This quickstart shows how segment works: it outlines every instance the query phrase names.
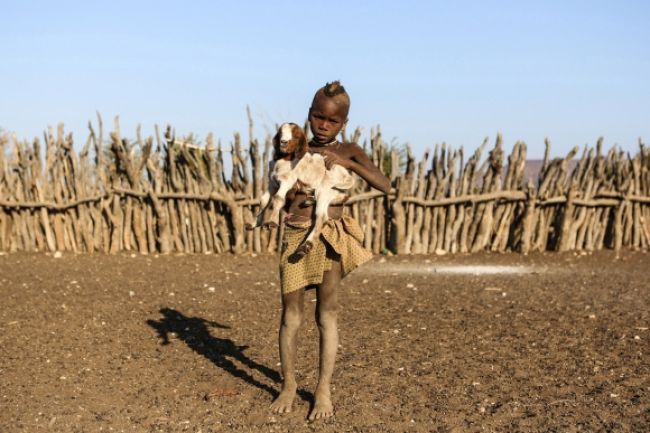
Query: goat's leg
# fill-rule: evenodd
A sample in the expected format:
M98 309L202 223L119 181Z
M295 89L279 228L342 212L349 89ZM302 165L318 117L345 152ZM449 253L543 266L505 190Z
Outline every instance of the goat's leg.
M313 247L314 243L320 234L324 223L329 219L328 214L328 208L335 196L334 191L328 188L324 191L317 189L315 193L316 205L315 215L316 215L315 221L311 228L309 233L305 240L296 250L295 254L299 257L306 255Z
M336 190L335 189L336 193L330 204L331 205L342 205L346 203L350 197L350 195L346 192Z
M339 192L330 204L331 205L338 205L346 203L349 198L348 194L343 192ZM311 207L316 204L316 200L314 196L308 195L305 199L300 205L301 208Z
M256 217L256 221L254 226L247 222L245 226L246 230L252 230L258 227L261 227L264 221L264 215L269 206L270 202L271 193L270 191L266 191L261 198L260 206L260 210Z
M287 193L293 186L295 182L286 181L282 181L278 190L273 196L270 201L272 211L270 217L262 222L262 227L269 228L278 227L280 210L284 207L285 202Z
M299 206L302 208L306 208L314 206L315 202L316 202L314 197L308 195L305 199Z

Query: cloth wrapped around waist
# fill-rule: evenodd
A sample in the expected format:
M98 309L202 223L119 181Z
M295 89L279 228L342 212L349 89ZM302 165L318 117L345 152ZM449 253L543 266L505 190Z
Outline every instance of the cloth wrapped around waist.
M337 219L330 219L324 223L320 236L314 243L310 252L300 259L294 254L296 250L306 238L312 225L312 220L302 222L286 221L283 239L281 245L280 268L281 289L283 294L294 291L309 285L320 284L323 279L323 273L331 268L333 260L340 258L343 276L372 258L372 253L364 248L362 243L364 235L356 220L348 216Z

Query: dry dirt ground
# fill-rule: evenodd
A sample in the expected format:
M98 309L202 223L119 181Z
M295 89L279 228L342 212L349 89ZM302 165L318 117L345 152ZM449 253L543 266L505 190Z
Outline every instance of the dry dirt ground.
M340 322L341 341L334 381L335 418L311 424L306 420L317 376L317 331L313 322L313 290L306 297L307 319L300 332L299 394L292 414L273 416L267 407L278 392L280 379L276 342L280 311L276 256L134 256L14 254L0 256L0 432L289 432L311 431L318 432L650 432L650 253L625 252L618 259L612 251L588 255L564 254L377 257L342 282Z

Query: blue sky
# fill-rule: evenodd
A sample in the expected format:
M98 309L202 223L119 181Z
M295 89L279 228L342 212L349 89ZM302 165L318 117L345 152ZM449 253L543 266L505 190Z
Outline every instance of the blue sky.
M141 123L145 134L153 134L153 125L173 124L179 136L191 132L203 138L211 131L227 144L235 131L247 133L246 104L250 105L260 135L280 121L304 121L313 92L327 81L340 78L352 97L350 125L369 129L379 123L386 141L409 142L418 154L442 141L473 150L487 137L502 131L508 150L517 139L528 143L530 157L542 156L544 136L552 139L554 155L562 154L575 145L594 144L598 136L604 136L607 148L615 143L634 153L639 136L650 142L650 3L642 1L448 2L402 1L220 2L216 1L142 2L3 1L0 22L0 128L26 139L41 135L44 128L63 120L81 145L87 134L86 124L100 111L108 125L115 114L121 115L123 136L134 137L136 124Z

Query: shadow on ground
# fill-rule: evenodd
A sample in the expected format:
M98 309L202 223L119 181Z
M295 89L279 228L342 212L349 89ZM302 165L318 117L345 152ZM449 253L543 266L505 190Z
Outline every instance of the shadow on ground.
M197 317L189 317L178 311L170 308L163 308L159 311L164 317L159 320L147 320L147 324L156 330L164 345L170 344L169 335L173 333L176 337L197 353L210 360L213 364L229 373L234 377L269 393L274 399L280 394L276 389L258 381L243 369L238 367L233 361L237 361L250 369L260 372L275 383L281 383L280 373L249 358L244 352L249 347L236 345L231 339L215 337L210 333L210 328L225 329L231 329L230 327L216 322ZM298 394L304 401L313 402L313 394L304 390L299 390Z

